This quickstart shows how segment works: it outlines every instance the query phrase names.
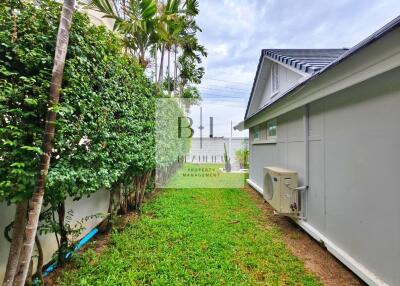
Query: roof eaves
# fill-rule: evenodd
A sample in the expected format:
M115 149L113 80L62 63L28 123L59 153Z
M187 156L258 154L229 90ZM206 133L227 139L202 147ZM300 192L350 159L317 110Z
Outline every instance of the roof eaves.
M261 109L249 116L248 116L248 108L247 108L244 121L245 122L263 111L283 98L313 80L321 74L332 68L336 66L345 60L351 57L358 52L383 37L383 36L396 29L400 27L400 16L398 16L380 29L359 43L354 46L346 52L340 56L330 64L323 68L318 70L307 79L294 86L273 101L261 107ZM253 89L251 95L249 100L248 107L253 96ZM255 87L255 81L252 86ZM258 67L257 72L258 73Z
M264 49L262 49L259 61L256 72L253 82L252 88L250 94L250 95L247 106L245 114L244 120L246 120L248 113L251 101L252 101L253 96L257 79L260 72L261 66L266 50Z

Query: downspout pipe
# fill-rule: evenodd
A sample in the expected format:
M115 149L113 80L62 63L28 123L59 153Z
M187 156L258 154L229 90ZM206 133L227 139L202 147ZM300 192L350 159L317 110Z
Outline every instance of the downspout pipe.
M301 191L302 205L302 212L301 219L305 221L307 220L308 210L308 201L309 179L309 126L309 106L307 103L304 107L303 119L304 137L304 160L305 164L304 171L304 187Z

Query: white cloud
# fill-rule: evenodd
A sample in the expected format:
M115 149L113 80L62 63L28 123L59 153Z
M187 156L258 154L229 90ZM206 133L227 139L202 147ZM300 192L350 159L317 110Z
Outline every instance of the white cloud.
M227 102L232 101L241 106L231 115L228 106L220 108L222 114L227 117L243 119L251 87L256 70L261 49L266 48L336 48L351 47L369 35L400 14L400 2L396 0L382 0L378 1L370 0L321 0L317 1L297 0L201 0L200 7L199 24L203 31L200 36L201 43L205 45L208 50L209 56L204 62L206 72L202 87L202 93L205 103L220 101Z

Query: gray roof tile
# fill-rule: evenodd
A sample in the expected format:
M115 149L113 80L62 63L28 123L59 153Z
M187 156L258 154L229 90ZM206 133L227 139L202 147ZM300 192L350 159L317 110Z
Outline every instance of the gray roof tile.
M283 63L291 66L303 72L309 73L313 73L318 71L324 68L341 56L343 54L349 50L347 49L266 49L262 51L264 55Z

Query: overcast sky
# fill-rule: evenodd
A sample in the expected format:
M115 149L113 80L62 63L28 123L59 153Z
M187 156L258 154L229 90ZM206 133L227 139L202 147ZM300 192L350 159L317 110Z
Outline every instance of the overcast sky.
M243 119L246 106L261 50L265 48L336 48L351 47L375 31L400 14L400 0L260 0L200 0L200 12L198 23L203 31L200 36L200 42L208 49L208 58L203 62L206 73L202 84L200 88L205 106L203 110L215 103L219 108L217 114L210 114L219 122L225 122L226 126L222 124L214 131L216 136L229 136L230 120L237 123ZM235 133L235 136L247 135ZM226 108L223 107L226 102Z

